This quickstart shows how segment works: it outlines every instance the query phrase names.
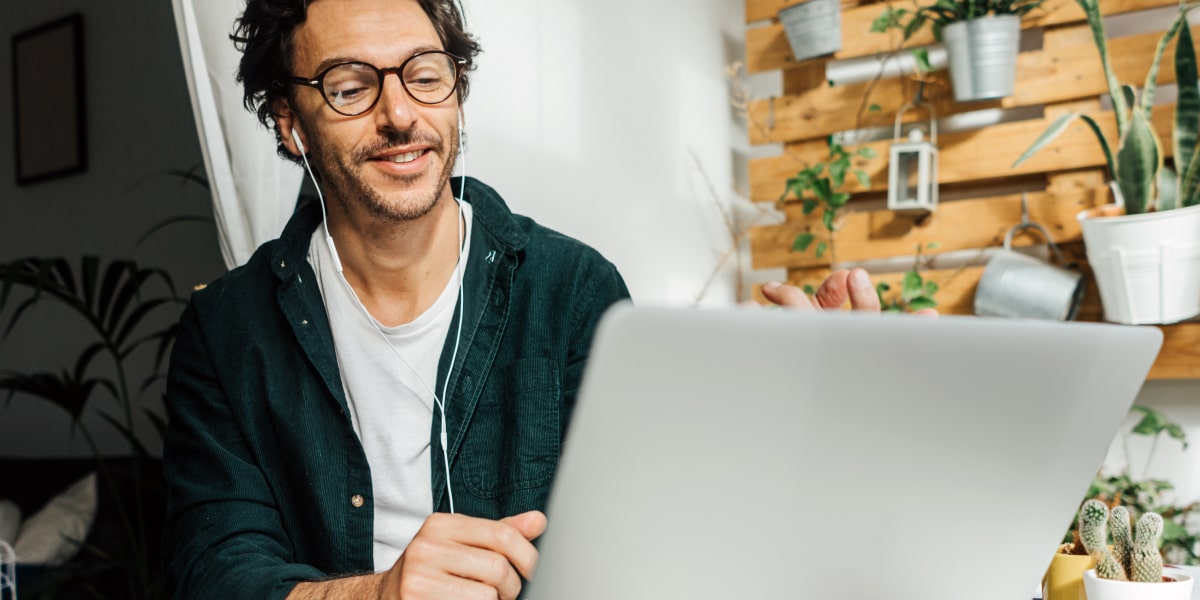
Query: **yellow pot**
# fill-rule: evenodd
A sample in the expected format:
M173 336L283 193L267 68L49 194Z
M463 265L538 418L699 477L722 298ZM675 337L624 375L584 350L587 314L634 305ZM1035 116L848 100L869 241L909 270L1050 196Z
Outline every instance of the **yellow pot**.
M1095 563L1089 555L1070 555L1061 553L1054 555L1043 582L1043 600L1086 600L1083 580L1083 576L1086 571L1095 567Z

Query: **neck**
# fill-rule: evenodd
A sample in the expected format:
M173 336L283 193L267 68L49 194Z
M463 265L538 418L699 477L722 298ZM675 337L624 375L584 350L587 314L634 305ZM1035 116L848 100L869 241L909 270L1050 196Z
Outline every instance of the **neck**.
M460 228L465 235L457 204L448 188L429 213L417 219L400 222L385 222L362 215L355 215L346 210L345 203L333 202L328 206L329 230L336 244L346 279L370 314L387 327L411 322L433 305L455 272L461 247Z

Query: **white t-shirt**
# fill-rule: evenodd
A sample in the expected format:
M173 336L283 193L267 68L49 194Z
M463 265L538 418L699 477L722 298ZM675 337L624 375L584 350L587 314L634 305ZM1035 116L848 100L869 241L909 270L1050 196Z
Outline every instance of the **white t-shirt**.
M325 229L319 226L312 237L308 259L316 275L329 317L337 359L354 428L364 448L371 471L374 505L374 563L376 571L389 570L432 511L430 436L435 393L441 395L437 380L438 363L459 301L460 278L457 270L433 305L410 323L388 328L369 315L335 267L325 239ZM465 223L463 248L459 266L465 266L469 252L472 211L469 203L461 203Z

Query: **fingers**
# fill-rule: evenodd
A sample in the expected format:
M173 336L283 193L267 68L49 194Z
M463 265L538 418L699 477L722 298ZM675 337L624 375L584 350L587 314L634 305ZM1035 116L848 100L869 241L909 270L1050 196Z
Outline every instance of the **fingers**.
M391 589L398 591L401 598L475 598L483 588L491 593L485 597L506 600L515 599L521 589L521 577L531 578L538 560L538 552L530 542L543 532L546 526L545 516L541 512L532 511L500 521L440 513L430 516L410 543L385 580L393 582Z
M814 297L815 302L818 308L829 310L840 308L845 303L849 296L848 281L850 272L846 270L836 270L818 287Z
M530 511L501 519L500 523L506 524L515 528L524 536L526 540L532 541L541 535L545 531L547 524L547 520L544 514L539 511Z
M925 308L912 313L917 316L935 318L939 316L939 314L937 310L933 308Z
M770 301L781 306L803 310L807 309L836 310L849 300L852 310L871 312L879 312L881 307L878 296L868 274L862 269L846 270L842 269L833 272L818 288L811 300L797 287L773 282L767 283L762 287L763 295Z
M804 292L798 288L789 285L785 285L778 282L770 282L763 285L762 290L764 297L771 302L782 307L791 308L799 310L810 310L814 308L813 304Z
M852 310L871 312L880 312L881 308L879 296L867 272L862 269L854 269L847 277L848 281L849 293Z

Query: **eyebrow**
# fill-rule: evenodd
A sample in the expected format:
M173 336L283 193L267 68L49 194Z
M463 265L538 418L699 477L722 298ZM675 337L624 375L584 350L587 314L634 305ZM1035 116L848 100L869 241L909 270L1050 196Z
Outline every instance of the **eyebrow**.
M334 65L351 62L359 62L372 64L359 58L351 57L333 57L321 61L314 70L314 76ZM444 51L441 47L430 44L413 47L405 57L394 66L398 66L406 60L419 53L431 51Z

